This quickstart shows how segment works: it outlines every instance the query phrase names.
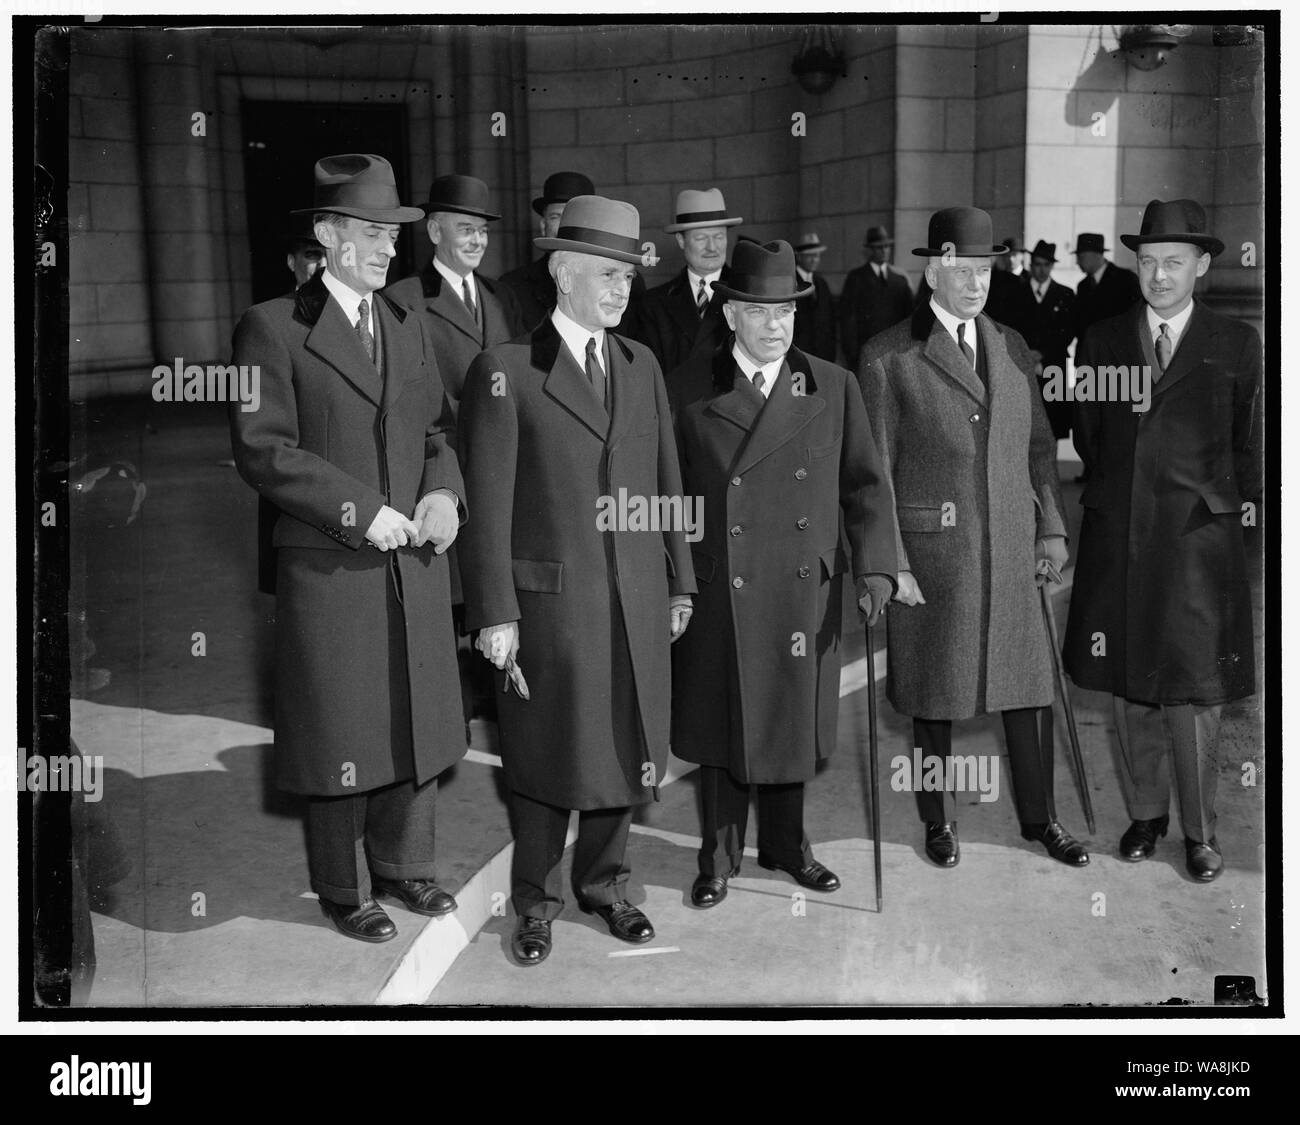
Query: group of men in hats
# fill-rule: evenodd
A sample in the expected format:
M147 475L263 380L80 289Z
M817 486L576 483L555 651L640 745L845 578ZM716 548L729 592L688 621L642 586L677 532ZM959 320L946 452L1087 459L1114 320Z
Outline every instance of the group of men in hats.
M751 789L758 788L758 863L824 893L841 880L814 856L803 820L803 788L836 745L843 580L850 574L860 616L888 622L890 700L914 721L914 745L948 759L953 721L1002 712L1022 833L1064 864L1084 866L1088 851L1058 821L1052 795L1051 676L1036 587L1067 563L1067 527L1030 346L984 314L996 246L986 212L961 206L934 214L923 256L931 298L900 323L864 338L855 372L799 345L799 302L818 297L815 235L790 243L741 240L727 265L728 229L739 224L716 189L681 192L673 225L686 268L631 306L643 253L637 208L596 194L578 173L553 175L536 201L542 257L498 283L478 273L494 213L482 180L443 175L420 209L400 205L391 167L381 156L348 154L318 161L311 218L325 265L292 293L249 309L235 330L235 362L261 365L263 409L230 414L238 471L277 508L276 709L278 783L307 797L309 874L326 916L348 937L384 942L396 932L377 895L433 917L456 908L435 877L435 778L466 751L456 668L456 633L467 633L490 669L513 832L511 957L522 966L545 961L565 898L561 864L571 812L579 813L571 881L578 905L625 942L649 942L655 927L630 900L626 846L634 808L658 798L668 749L701 767L702 841L691 903L713 908L742 864ZM1124 855L1144 859L1168 825L1160 730L1172 736L1189 867L1200 879L1216 875L1212 784L1207 775L1221 704L1252 690L1248 591L1232 505L1256 491L1258 345L1245 328L1192 303L1191 287L1216 251L1195 204L1152 204L1137 240L1145 303L1089 332L1084 354L1097 362L1153 359L1163 373L1148 423L1095 403L1081 420L1090 484L1066 652L1077 682L1113 692L1134 795ZM952 792L917 792L928 857L948 868L960 858ZM424 221L435 256L418 276L391 284L387 272L401 224ZM604 502L621 494L659 504L662 521L603 521ZM1085 642L1100 630L1109 640L1100 660Z

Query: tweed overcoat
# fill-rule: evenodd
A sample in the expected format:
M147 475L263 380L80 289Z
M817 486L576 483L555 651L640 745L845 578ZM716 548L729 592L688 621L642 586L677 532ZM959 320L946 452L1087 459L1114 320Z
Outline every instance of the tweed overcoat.
M650 531L631 518L611 528L599 518L604 499L681 497L681 486L671 417L659 365L643 345L606 332L609 414L548 317L531 336L484 351L470 368L461 409L458 450L475 514L459 539L468 630L519 621L519 663L531 692L530 702L504 690L504 673L496 673L503 765L510 788L536 800L571 809L615 808L655 799L668 748L670 712L669 597L696 589L683 526Z
M685 492L702 500L703 538L692 546L698 590L691 626L674 646L673 751L687 761L726 768L739 783L807 782L835 748L839 700L842 604L845 576L897 575L892 503L856 380L847 370L791 349L766 403L737 371L730 347L725 345L712 357L696 359L670 376Z
M418 318L381 296L374 299L383 374L367 356L346 316L318 275L296 291L247 310L234 331L233 363L260 369L260 409L230 411L234 459L241 477L281 510L272 536L277 552L275 691L275 750L277 782L288 791L320 796L350 796L410 778L425 782L462 757L466 749L450 608L448 561L430 545L381 553L363 536L383 504L410 517L422 496L443 487L463 498L465 490L454 452L446 440L453 422L429 343Z
M1084 511L1064 652L1067 671L1078 685L1147 703L1212 705L1242 698L1254 692L1253 628L1243 535L1243 501L1257 501L1261 492L1261 352L1258 334L1248 324L1214 313L1197 302L1168 369L1153 387L1149 412L1135 413L1127 403L1076 404L1076 445L1091 474L1081 499ZM1078 365L1149 365L1140 334L1147 333L1144 302L1126 314L1094 325L1079 347Z
M1052 437L1026 345L1019 335L980 314L977 325L987 389L926 303L907 321L872 339L864 350L859 375L871 426L895 495L900 568L914 575L927 604L908 607L892 602L886 613L888 640L888 696L899 713L922 719L960 719L983 713L1047 705L1053 698L1053 679L1035 574L1037 537L1066 534Z

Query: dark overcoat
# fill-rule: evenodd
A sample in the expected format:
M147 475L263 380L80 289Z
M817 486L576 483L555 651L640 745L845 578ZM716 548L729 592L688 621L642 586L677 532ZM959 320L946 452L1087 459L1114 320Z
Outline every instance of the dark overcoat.
M834 363L838 346L837 322L833 295L829 285L820 274L814 273L812 283L814 292L796 301L796 307L793 345L804 354ZM800 278L799 282L801 289L806 283Z
M1120 315L1142 300L1140 284L1136 273L1108 261L1099 283L1089 275L1083 276L1076 289L1076 310L1077 334L1080 340L1094 323Z
M1134 413L1128 403L1077 404L1075 442L1091 475L1081 498L1084 512L1064 650L1067 671L1078 685L1148 703L1214 705L1254 693L1254 654L1250 596L1243 541L1243 501L1256 501L1261 493L1260 341L1253 327L1210 311L1198 301L1168 369L1155 384L1147 413ZM1154 365L1144 353L1145 303L1124 315L1096 324L1080 344L1078 365Z
M725 768L742 783L807 782L836 746L841 648L842 594L846 573L897 575L892 503L856 380L849 371L791 349L766 403L737 371L728 345L711 357L697 359L672 375L672 384L684 490L703 504L703 539L691 547L699 590L690 627L674 647L673 750L683 760ZM841 518L850 557L841 544Z
M683 268L675 277L665 284L649 289L639 303L627 328L655 354L663 373L671 372L694 357L710 357L729 335L723 312L724 297L715 290L703 316L699 314L691 289L687 270ZM719 279L723 284L730 281L730 266L724 266Z
M1022 333L1028 346L1041 354L1043 367L1057 366L1064 374L1069 354L1069 349L1076 335L1075 306L1075 294L1066 286L1051 280L1041 302L1035 299L1032 288L1025 282L1027 293L1027 310L1026 323ZM1073 410L1069 402L1045 400L1045 407L1055 437L1062 438L1068 436L1071 427Z
M519 621L519 661L532 695L526 703L513 691L498 696L503 765L510 788L539 801L570 809L613 808L643 803L656 797L668 750L670 709L669 594L693 593L695 586L684 528L647 530L631 521L605 530L599 517L603 498L681 497L681 486L671 418L659 365L643 346L606 332L610 414L548 319L530 337L484 351L471 367L461 408L458 449L474 514L459 540L468 630ZM503 690L504 672L494 678Z
M854 371L859 361L862 345L873 336L908 318L913 309L913 296L907 277L892 266L887 266L887 279L881 280L869 263L848 272L839 301L840 338L845 362Z
M518 308L519 325L521 332L532 332L556 305L556 287L548 266L549 253L502 275L498 283L512 293Z
M901 714L926 719L960 719L983 713L1046 705L1053 699L1053 677L1035 575L1037 538L1066 533L1052 437L1027 348L1018 334L980 314L976 325L987 388L926 304L908 320L867 343L859 372L868 417L895 494L900 569L913 573L927 604L907 607L892 603L887 611L889 699Z
M234 460L242 477L281 511L272 537L278 554L275 679L275 752L278 785L290 791L321 796L352 795L411 778L424 783L461 758L466 749L451 618L447 558L426 546L381 553L363 538L383 504L409 516L422 496L444 487L463 498L464 488L454 453L446 439L453 423L432 352L419 320L383 297L374 300L383 373L367 356L351 324L318 275L295 292L249 308L234 331L233 363L260 369L260 409L230 411Z

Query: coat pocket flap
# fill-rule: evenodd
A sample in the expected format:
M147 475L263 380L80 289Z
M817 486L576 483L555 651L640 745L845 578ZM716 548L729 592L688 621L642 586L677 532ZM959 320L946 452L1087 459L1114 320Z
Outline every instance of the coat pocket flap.
M943 518L943 509L939 507L900 506L896 509L899 531L907 533L930 533L944 531Z
M1242 506L1242 501L1238 492L1230 489L1222 490L1202 490L1201 496L1212 514L1240 514Z
M820 554L820 560L826 579L842 573L847 569L847 559L842 547L838 546Z
M562 589L562 580L563 562L538 560L512 559L512 573L515 586L518 590L534 592L559 594Z
M700 582L708 582L713 579L716 567L716 562L712 556L702 551L693 549L691 553L696 579Z

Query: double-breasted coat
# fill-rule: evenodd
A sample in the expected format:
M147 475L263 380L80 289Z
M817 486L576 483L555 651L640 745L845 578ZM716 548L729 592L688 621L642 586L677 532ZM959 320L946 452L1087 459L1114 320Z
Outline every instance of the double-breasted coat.
M664 374L669 374L695 356L709 357L729 334L722 310L724 299L715 289L702 317L691 289L688 272L684 269L668 282L648 290L638 304L629 330L654 353ZM724 283L730 281L730 266L723 266L719 280Z
M809 780L835 747L839 700L842 600L845 575L885 574L892 582L897 572L892 502L856 380L848 371L791 348L766 403L737 368L726 344L713 356L696 360L674 373L672 386L684 490L702 502L703 538L691 547L699 590L690 627L674 646L673 750L683 760L725 768L741 783L789 783Z
M453 423L433 354L418 318L379 295L373 298L379 361L371 362L343 311L317 275L296 292L249 308L234 331L233 363L259 368L260 408L246 413L233 403L230 413L234 459L240 475L281 511L272 536L278 555L275 674L275 749L277 782L285 790L317 796L350 796L403 780L427 781L462 757L466 749L451 618L447 559L428 545L381 553L363 537L382 505L411 516L420 498L442 487L464 497L461 473L447 438Z
M693 593L695 586L684 526L647 528L635 518L608 520L608 504L682 496L671 416L658 364L643 345L605 333L609 412L547 318L530 337L484 351L470 369L461 406L458 449L474 514L459 539L468 630L519 621L519 664L531 691L529 702L512 692L497 694L503 764L510 788L536 800L569 809L615 808L643 803L656 797L668 750L670 708L669 595Z
M909 607L892 604L887 611L889 699L900 713L922 719L960 719L979 714L1050 704L1053 696L1052 671L1035 575L1037 538L1066 533L1052 437L1024 340L982 314L976 319L983 382L926 303L909 320L872 339L864 350L859 375L870 423L895 495L900 571L911 571L927 602Z
M1215 313L1197 303L1167 370L1153 386L1149 411L1136 414L1128 403L1077 404L1075 444L1091 474L1081 499L1084 509L1064 652L1066 669L1078 685L1148 703L1214 705L1254 693L1254 655L1250 597L1243 540L1243 501L1257 501L1261 492L1261 350L1258 336L1251 326ZM1080 344L1077 365L1155 365L1154 348L1145 354L1146 306L1141 303L1125 315L1095 324Z

